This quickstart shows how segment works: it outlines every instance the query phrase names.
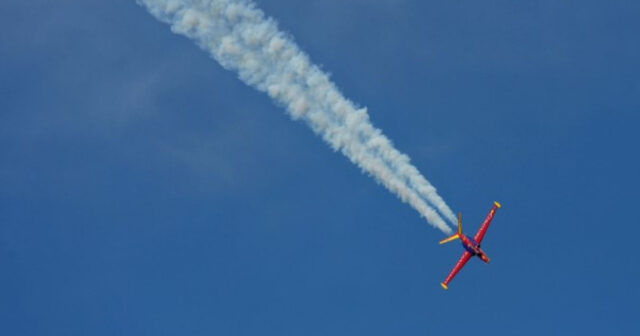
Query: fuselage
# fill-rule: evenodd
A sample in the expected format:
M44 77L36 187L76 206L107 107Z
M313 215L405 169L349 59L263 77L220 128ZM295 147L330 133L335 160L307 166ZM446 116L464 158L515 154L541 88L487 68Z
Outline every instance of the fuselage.
M489 259L484 252L480 247L480 244L479 244L472 238L466 235L462 234L461 233L460 238L463 248L473 255L473 256L477 256L486 263L488 263Z

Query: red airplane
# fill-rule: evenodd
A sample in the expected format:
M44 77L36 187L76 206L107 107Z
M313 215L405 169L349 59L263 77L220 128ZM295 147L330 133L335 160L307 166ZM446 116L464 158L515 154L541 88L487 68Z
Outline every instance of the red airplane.
M494 215L496 210L501 207L500 203L496 202L495 201L489 213L483 222L481 226L473 238L463 234L461 224L461 214L458 212L458 228L457 233L441 241L440 240L440 245L459 238L465 251L444 281L441 284L442 288L446 290L448 289L448 284L463 267L472 256L476 256L486 263L489 263L489 259L485 253L480 247L480 245Z

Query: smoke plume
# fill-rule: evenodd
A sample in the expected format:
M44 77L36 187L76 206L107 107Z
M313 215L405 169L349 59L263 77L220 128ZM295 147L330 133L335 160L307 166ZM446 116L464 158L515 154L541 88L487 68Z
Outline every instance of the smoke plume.
M322 72L295 43L292 38L279 30L275 21L268 17L249 0L136 0L159 20L170 24L173 32L187 36L205 50L226 69L236 71L242 81L258 90L266 93L276 102L284 107L293 119L303 121L335 150L343 153L351 161L420 213L430 224L446 233L452 232L442 217L456 224L456 217L434 188L411 163L408 156L399 152L382 132L371 124L366 108L360 108L346 98L329 79L328 75Z

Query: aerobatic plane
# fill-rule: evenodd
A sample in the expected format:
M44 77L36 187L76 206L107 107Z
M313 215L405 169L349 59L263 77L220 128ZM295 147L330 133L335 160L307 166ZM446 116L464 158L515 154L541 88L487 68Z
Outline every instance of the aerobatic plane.
M494 216L496 210L501 207L500 203L494 202L493 206L474 237L472 238L462 233L461 214L458 212L458 225L457 232L453 235L440 241L440 245L456 239L460 239L463 247L465 250L460 258L447 277L441 284L442 288L446 290L448 289L448 284L463 267L472 256L476 256L486 263L489 263L489 258L480 247L483 238Z

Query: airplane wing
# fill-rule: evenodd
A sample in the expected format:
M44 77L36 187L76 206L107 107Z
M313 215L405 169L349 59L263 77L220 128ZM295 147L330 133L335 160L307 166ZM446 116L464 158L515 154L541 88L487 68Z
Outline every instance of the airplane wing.
M471 253L467 251L465 251L455 265L449 274L441 285L445 290L448 289L448 285L449 283L455 276L464 266L470 258L471 257Z
M496 210L501 207L500 203L496 202L494 202L493 206L477 232L474 237L474 240L479 244L480 244L494 216Z

